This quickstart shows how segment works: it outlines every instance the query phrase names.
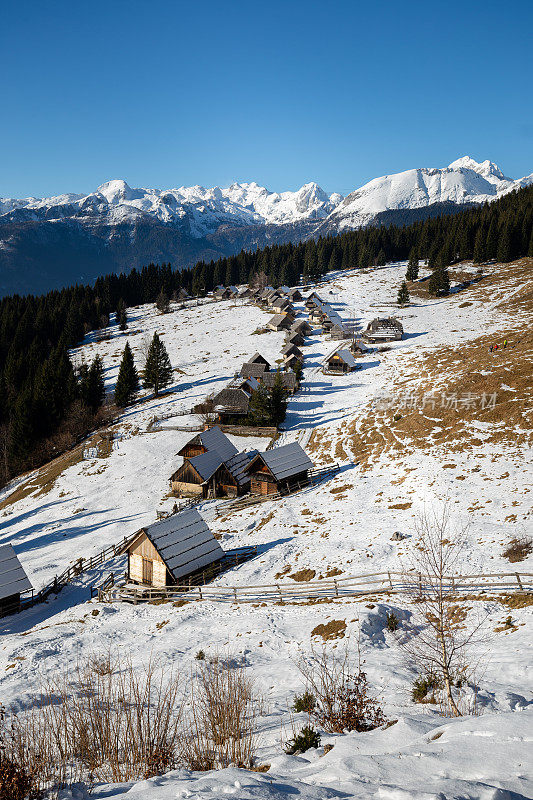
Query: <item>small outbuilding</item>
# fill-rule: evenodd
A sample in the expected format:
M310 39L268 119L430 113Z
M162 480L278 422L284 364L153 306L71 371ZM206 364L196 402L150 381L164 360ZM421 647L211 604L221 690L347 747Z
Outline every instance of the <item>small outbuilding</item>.
M247 363L256 364L261 364L265 365L266 370L270 370L270 363L257 351L248 361Z
M357 362L349 349L340 349L331 354L326 360L326 371L332 373L345 374L357 369Z
M268 369L265 364L261 363L255 363L245 362L241 368L240 372L240 376L243 377L248 378L252 377L258 380L260 380L264 373L268 371Z
M298 443L291 443L258 454L251 460L246 469L251 478L251 493L265 495L286 492L308 483L309 470L313 468L313 463Z
M272 389L277 375L280 374L281 376L284 389L291 394L295 393L298 387L297 377L294 371L290 369L281 372L275 371L271 371L267 373L264 373L261 379L261 383L268 389ZM284 364L284 368L289 365Z
M196 435L179 450L177 455L186 458L191 458L210 451L215 451L220 455L223 460L229 459L237 453L237 449L218 426L212 426Z
M20 610L21 599L21 595L32 590L32 586L11 544L0 545L0 617Z
M304 357L302 352L296 345L292 344L287 344L282 351L282 355L286 358L292 355L297 355L302 361Z
M313 329L311 325L307 321L303 320L297 320L292 324L289 332L292 333L296 332L304 336L311 334Z
M291 344L299 347L304 346L305 342L304 336L297 332L290 334L290 331L287 340L287 344Z
M291 288L287 293L287 295L290 301L294 303L294 302L298 302L302 301L303 298L301 293L299 289L297 288Z
M363 335L366 340L375 343L386 342L390 341L401 340L403 336L403 327L399 320L390 316L389 318L377 318L369 323Z
M224 557L224 552L198 511L194 509L187 509L140 529L138 535L128 547L128 578L130 582L158 588L184 583L192 576L219 562Z

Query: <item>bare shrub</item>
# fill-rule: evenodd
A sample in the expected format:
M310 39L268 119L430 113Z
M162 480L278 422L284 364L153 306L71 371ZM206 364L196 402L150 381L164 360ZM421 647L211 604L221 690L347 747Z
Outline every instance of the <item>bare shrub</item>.
M512 539L506 549L503 553L503 557L508 559L512 563L520 562L526 559L533 551L533 538L525 536L524 537Z
M416 539L408 579L412 587L408 595L412 613L411 622L403 637L398 639L409 663L415 666L419 674L432 676L444 691L443 705L452 716L462 716L456 697L457 682L462 684L472 678L476 666L473 662L472 647L485 640L482 630L485 618L469 619L467 610L459 603L454 591L452 577L462 570L466 540L466 529L455 529L451 523L448 506L445 502L441 510L421 514L415 522ZM418 573L417 580L413 581L413 573Z
M309 714L326 732L337 733L354 730L360 732L368 731L385 724L386 720L378 701L370 693L370 689L366 674L362 669L359 648L357 650L357 659L352 656L347 646L341 650L339 655L324 646L320 652L312 650L310 658L301 657L297 665L306 682L306 691L314 695L316 703Z
M247 768L252 767L257 746L257 723L263 708L262 700L255 694L254 681L246 673L245 667L227 658L216 657L208 662L201 661L193 678L191 698L191 711L188 729L183 741L182 759L190 769L206 770L226 767L231 764Z
M29 710L10 718L11 739L10 753L15 763L23 765L37 789L60 788L82 780L89 784L95 781L120 782L150 777L172 769L179 764L182 700L181 686L178 675L171 670L159 667L151 660L144 668L134 667L131 661L108 655L100 656L93 654L72 671L45 685Z

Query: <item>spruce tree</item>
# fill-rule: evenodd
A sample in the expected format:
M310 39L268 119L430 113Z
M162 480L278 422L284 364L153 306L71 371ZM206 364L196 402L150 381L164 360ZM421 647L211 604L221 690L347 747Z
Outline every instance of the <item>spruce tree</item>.
M162 288L156 300L156 306L160 313L168 313L170 306L170 302L168 296Z
M512 260L511 245L511 238L510 227L506 224L500 233L497 250L496 257L499 262L507 263Z
M166 387L172 381L172 369L169 357L164 345L157 334L155 332L149 348L144 371L144 388L153 388L156 398L161 389Z
M413 281L417 279L419 274L419 261L418 254L415 248L413 247L410 252L409 257L406 274L406 280Z
M269 392L263 384L260 384L257 390L253 392L250 398L248 416L251 423L257 426L267 426L271 423L270 410L270 403Z
M440 294L448 294L450 289L450 281L448 271L446 267L439 265L434 270L429 279L428 288L429 293L436 296Z
M118 303L116 315L116 320L120 330L123 331L127 329L127 312L126 305L123 299L121 298Z
M397 296L397 303L402 306L407 304L410 302L410 298L408 288L405 279L402 283Z
M271 424L277 427L285 420L288 401L288 392L284 387L281 372L278 370L271 390L269 394L269 412Z
M103 365L101 357L97 355L88 369L84 364L80 370L80 391L81 399L94 414L103 403L105 398L105 386L103 374Z
M133 357L129 343L126 343L123 353L114 394L115 404L119 407L124 407L132 403L139 386L138 374L134 362Z

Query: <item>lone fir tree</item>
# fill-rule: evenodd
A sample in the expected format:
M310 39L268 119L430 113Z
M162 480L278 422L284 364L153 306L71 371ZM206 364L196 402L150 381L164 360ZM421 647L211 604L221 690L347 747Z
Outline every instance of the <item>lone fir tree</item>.
M160 313L168 313L170 306L170 302L169 298L164 289L161 289L156 301L156 306Z
M435 267L435 268L429 279L428 288L429 293L436 296L449 293L450 289L450 280L447 268L444 266L440 265Z
M153 388L156 398L160 390L168 385L172 379L172 369L169 357L164 345L157 334L155 332L147 354L144 375L144 388Z
M413 281L417 279L419 274L419 262L418 255L414 247L410 251L406 274L406 280Z
M410 298L408 288L405 279L402 283L397 296L397 303L402 306L407 304L410 302Z
M80 392L81 398L87 407L88 407L94 414L103 403L105 398L105 387L103 373L103 365L101 357L97 355L89 367L83 364L80 370Z
M248 415L251 423L257 426L266 426L270 424L270 401L269 392L263 384L260 384L256 391L253 392L250 398Z
M116 318L120 330L123 331L127 329L127 314L126 305L123 299L121 298L118 303L117 307Z
M133 358L132 352L129 343L126 343L123 353L114 394L116 405L121 408L131 404L139 387L139 381Z
M271 423L277 427L285 420L288 401L288 393L284 386L281 372L278 370L271 390L269 394L269 406Z

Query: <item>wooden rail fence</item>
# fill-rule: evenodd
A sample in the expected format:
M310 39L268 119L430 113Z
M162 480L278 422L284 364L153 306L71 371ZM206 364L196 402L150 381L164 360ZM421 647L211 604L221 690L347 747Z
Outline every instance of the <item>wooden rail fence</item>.
M281 582L263 585L221 586L201 584L197 586L185 585L161 589L143 586L121 585L99 592L99 599L103 602L125 601L134 603L159 599L209 600L215 602L246 603L269 602L285 602L295 600L309 600L330 599L377 593L400 594L416 592L422 594L431 590L433 585L429 577L417 573L383 572L356 576L338 577L314 581L289 583ZM447 577L444 590L452 595L485 592L533 592L533 573L515 573L460 575Z

